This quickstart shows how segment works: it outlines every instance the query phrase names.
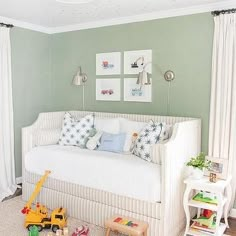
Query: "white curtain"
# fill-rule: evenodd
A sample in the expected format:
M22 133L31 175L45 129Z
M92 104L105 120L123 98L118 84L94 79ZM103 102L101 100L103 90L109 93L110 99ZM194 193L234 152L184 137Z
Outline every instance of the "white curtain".
M14 150L14 142L13 119L13 113L12 90L11 65L11 56L10 33L10 29L5 27L0 27L0 202L6 197L14 193L16 189L15 178Z
M236 16L235 12L230 14L223 14L214 17L215 28L214 32L213 58L212 67L211 101L210 109L209 140L209 156L228 159L229 161L229 166L228 173L233 175L232 188L233 186L233 200L235 196L236 176Z

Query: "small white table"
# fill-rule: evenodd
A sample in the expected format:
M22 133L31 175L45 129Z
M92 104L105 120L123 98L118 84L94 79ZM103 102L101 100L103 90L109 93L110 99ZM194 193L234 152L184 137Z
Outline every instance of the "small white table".
M210 235L208 234L200 233L197 231L191 230L190 225L191 218L190 213L190 207L194 207L198 209L198 216L199 218L201 209L206 209L214 211L217 213L216 224L216 228L214 236L222 236L226 228L229 227L228 222L228 216L229 208L232 196L232 189L230 184L232 177L230 177L226 180L219 180L215 183L210 182L208 177L203 177L202 179L196 180L189 177L184 182L186 185L186 189L184 195L183 203L186 216L186 227L184 236L190 235L195 236L199 235L200 236ZM202 191L200 190L210 192L216 194L218 203L217 205L202 202L198 202L193 200L192 201L193 191ZM225 224L220 223L221 217L224 216Z

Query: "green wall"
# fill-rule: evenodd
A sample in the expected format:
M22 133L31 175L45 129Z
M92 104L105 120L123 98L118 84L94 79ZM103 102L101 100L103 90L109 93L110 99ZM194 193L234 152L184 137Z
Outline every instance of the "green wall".
M56 34L52 35L52 64L53 96L54 108L57 110L82 109L82 87L72 87L71 81L77 69L78 65L82 66L83 71L87 73L89 79L86 85L86 110L92 110L114 112L152 114L167 115L167 98L168 84L163 78L163 72L169 69L173 70L177 76L171 87L171 96L170 100L171 104L170 115L175 116L183 116L200 117L203 121L203 142L202 140L203 151L207 151L209 109L211 66L213 31L213 19L210 13L163 19L151 21L85 30ZM96 101L95 96L95 82L96 78L95 69L95 53L106 52L132 50L138 50L141 49L153 49L153 103L115 102L108 102ZM122 89L124 75L122 73Z
M52 101L51 66L50 43L50 36L46 34L14 27L11 32L12 58L12 69L13 91L14 122L15 136L15 151L16 173L17 177L21 176L21 128L32 124L36 119L39 113L45 111L50 111L52 108Z
M13 85L15 133L16 175L21 176L21 149L20 128L30 124L37 118L38 112L54 110L82 109L82 88L72 86L71 81L79 64L88 75L89 79L85 87L86 109L91 110L114 112L152 114L167 115L167 98L168 84L163 78L163 72L170 68L176 73L176 80L171 84L170 115L200 117L203 121L203 151L207 151L210 85L213 26L213 20L210 13L206 13L144 22L64 33L49 35L15 27L11 31L12 51ZM140 49L153 49L153 103L115 102L108 102L96 101L95 96L95 57L96 53L116 51L135 50ZM122 88L125 75L121 74Z
M208 128L210 93L211 64L213 33L213 19L210 13L178 17L137 23L64 33L49 35L15 27L11 31L12 53L13 87L15 142L16 176L21 176L21 128L33 123L40 112L46 111L59 110L82 109L82 88L72 86L71 81L77 70L78 65L82 66L84 72L88 74L89 79L86 85L86 109L90 110L114 112L152 114L167 115L167 99L168 83L163 80L163 72L170 69L175 72L176 78L171 86L170 111L169 115L178 116L189 116L202 118L202 150L207 152L208 138ZM95 100L95 53L131 50L153 49L153 103L118 102L103 102ZM122 88L125 75L121 74Z

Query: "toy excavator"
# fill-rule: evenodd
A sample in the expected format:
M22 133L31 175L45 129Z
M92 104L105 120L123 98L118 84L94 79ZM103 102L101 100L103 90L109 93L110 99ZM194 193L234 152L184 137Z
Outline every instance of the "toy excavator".
M61 208L57 208L53 210L50 216L48 216L48 212L47 208L43 205L37 203L35 209L31 209L31 206L34 200L40 192L41 188L46 180L48 176L51 172L49 171L45 171L45 173L38 182L35 187L34 191L25 206L22 210L21 212L26 215L25 216L25 221L24 226L30 231L34 225L35 226L37 227L39 232L43 230L44 228L49 229L51 229L55 234L58 229L61 229L65 227L67 223L66 210L67 209Z

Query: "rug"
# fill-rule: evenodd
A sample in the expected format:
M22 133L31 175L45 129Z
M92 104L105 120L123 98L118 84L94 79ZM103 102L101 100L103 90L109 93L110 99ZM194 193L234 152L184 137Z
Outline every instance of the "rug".
M24 228L23 224L24 222L24 216L21 212L21 211L25 204L25 202L21 200L21 196L19 196L0 203L0 236L28 236L28 230ZM70 217L68 219L68 226L70 234L68 235L71 235L75 228L81 225L86 225L89 227L90 231L89 236L104 236L105 234L105 229L101 227L81 221L77 219ZM43 230L40 234L40 236L47 236L47 232L51 232L48 230ZM120 234L115 234L111 233L112 236L116 235L117 236L123 236ZM227 236L229 235L224 235Z
M23 224L24 222L24 216L21 212L21 211L25 204L25 202L21 200L21 196L5 201L1 203L0 204L0 236L28 236L28 230L24 228ZM70 217L68 219L68 226L70 234L68 235L71 235L75 228L83 224L84 225L88 225L90 232L89 236L104 236L105 232L104 228L83 222L77 219ZM47 236L47 232L49 232L49 230L43 230L40 234L40 236Z

